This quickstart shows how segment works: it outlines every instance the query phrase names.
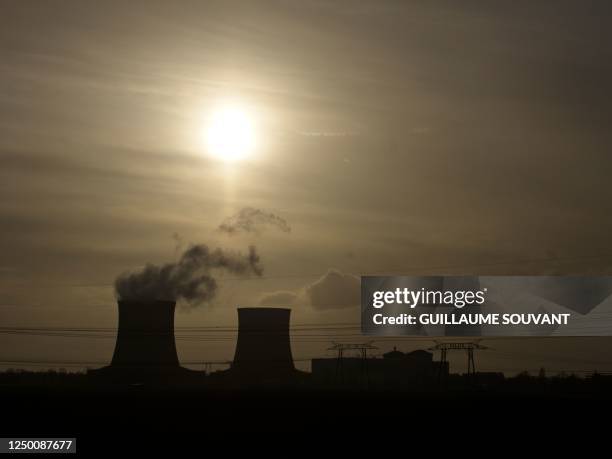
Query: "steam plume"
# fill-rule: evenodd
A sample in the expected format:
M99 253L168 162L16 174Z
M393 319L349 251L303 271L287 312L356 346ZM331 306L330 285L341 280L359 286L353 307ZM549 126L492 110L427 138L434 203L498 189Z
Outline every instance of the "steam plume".
M246 232L250 233L257 232L267 226L272 227L284 232L290 232L291 228L286 220L272 213L250 207L244 207L235 215L228 218L218 227L219 231L231 234L242 232Z
M182 299L194 305L211 301L215 297L218 287L217 282L212 271L221 270L238 275L245 275L254 274L260 276L263 272L259 257L254 246L249 247L249 253L245 255L239 252L225 251L219 248L212 250L205 244L190 246L181 256L177 262L160 265L147 264L141 271L121 274L115 281L115 290L117 297L121 300L177 300Z

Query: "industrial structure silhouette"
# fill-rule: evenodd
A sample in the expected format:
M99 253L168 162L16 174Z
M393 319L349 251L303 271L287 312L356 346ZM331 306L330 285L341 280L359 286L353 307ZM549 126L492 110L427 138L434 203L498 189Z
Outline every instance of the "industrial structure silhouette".
M180 366L175 343L174 325L175 301L118 301L119 316L116 342L111 364L106 367L88 371L93 376L118 381L157 380L195 375L199 373Z
M214 375L216 381L224 380L232 384L268 384L282 385L302 380L306 377L305 373L295 369L290 344L290 309L256 307L258 308L238 308L238 316L239 328L234 359L229 370L219 372Z
M404 386L423 387L448 374L448 361L434 362L432 353L423 350L419 350L404 354L396 349L383 355L383 359L367 356L367 349L377 349L369 344L346 344L336 343L333 349L338 351L338 356L330 358L317 358L312 360L312 372L308 373L295 369L290 342L290 309L258 307L237 309L239 326L234 357L229 369L210 373L188 369L180 365L175 344L174 317L176 301L118 301L119 317L115 348L110 365L102 368L89 370L87 374L99 382L138 383L150 382L167 383L205 382L215 387L272 386L335 385L361 387L399 387ZM345 351L362 350L358 357L346 356Z

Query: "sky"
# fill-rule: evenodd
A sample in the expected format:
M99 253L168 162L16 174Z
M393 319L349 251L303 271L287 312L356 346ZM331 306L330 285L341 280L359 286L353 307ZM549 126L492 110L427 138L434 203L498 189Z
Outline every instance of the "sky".
M236 306L291 306L293 324L360 324L355 288L360 274L465 275L612 274L612 204L609 189L612 104L612 32L608 26L609 2L542 1L538 2L444 1L146 1L3 0L0 20L0 322L5 327L116 327L117 315L113 283L118 275L150 263L173 263L191 243L246 253L255 244L265 271L260 278L221 274L218 294L212 302L195 307L179 303L176 327L236 325ZM484 368L612 368L607 339L500 340L481 361ZM104 362L112 357L113 340L2 334L0 360ZM203 137L216 107L228 100L246 108L252 117L258 142L250 157L229 164L209 156ZM182 361L231 360L235 342L231 336L209 343L178 341ZM282 218L290 232L264 221L253 231L224 232L218 227L248 207ZM330 338L293 339L295 357L326 356ZM402 350L430 346L429 342L401 341Z

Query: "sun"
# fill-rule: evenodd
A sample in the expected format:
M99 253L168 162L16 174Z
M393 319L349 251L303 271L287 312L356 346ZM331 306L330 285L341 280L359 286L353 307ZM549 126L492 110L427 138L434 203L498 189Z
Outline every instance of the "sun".
M253 121L247 110L239 106L233 105L218 108L213 112L205 131L205 140L208 153L214 157L224 161L234 161L246 158L251 154L255 146L255 135Z

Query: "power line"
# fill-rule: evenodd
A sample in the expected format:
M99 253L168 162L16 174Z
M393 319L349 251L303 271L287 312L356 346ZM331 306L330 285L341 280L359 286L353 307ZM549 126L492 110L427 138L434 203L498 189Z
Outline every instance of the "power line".
M0 330L42 330L47 331L51 330L64 331L114 331L117 327L59 327L42 326L38 327L0 327ZM334 322L336 323L317 324L313 323L297 324L292 324L288 329L298 331L311 329L314 330L326 329L345 328L352 328L359 329L362 325L349 322ZM175 326L174 330L208 331L238 331L238 327L231 325L215 325L213 326Z

